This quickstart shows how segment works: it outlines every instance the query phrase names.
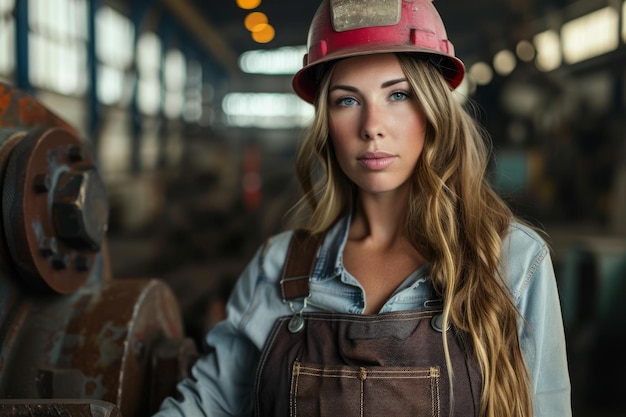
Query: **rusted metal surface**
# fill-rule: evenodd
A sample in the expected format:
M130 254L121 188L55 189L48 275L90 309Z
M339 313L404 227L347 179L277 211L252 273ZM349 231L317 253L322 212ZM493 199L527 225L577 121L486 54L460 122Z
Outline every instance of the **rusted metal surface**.
M82 140L63 128L35 128L27 133L13 148L5 167L2 198L3 203L2 212L6 238L11 244L7 246L12 259L29 288L35 291L52 291L62 294L70 294L85 283L100 247L108 221L108 202L103 184L95 168L93 158L83 151Z
M197 355L196 346L185 335L177 302L171 290L162 281L141 279L113 279L93 288L84 287L69 296L51 295L20 299L4 322L13 333L7 346L3 346L3 360L6 366L0 371L0 393L3 398L75 398L104 400L116 405L125 416L145 416L154 412L165 396L173 394L176 383L186 376ZM9 317L16 321L8 324Z
M0 220L0 415L85 416L139 417L152 414L166 395L173 395L176 383L186 375L197 354L196 345L185 335L179 305L172 291L164 282L152 279L115 279L111 278L106 239L108 204L105 187L87 147L73 129L29 95L0 83L0 190L2 194L2 216Z
M0 83L0 126L7 128L31 128L37 126L56 126L64 128L72 133L76 130L73 127L38 101L35 97L21 90L15 88L7 84Z

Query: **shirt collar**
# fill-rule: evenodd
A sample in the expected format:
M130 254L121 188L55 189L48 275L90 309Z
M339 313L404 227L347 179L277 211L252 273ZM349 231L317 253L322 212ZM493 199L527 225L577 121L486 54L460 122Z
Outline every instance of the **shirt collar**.
M343 265L342 258L347 239L352 216L348 214L335 222L327 231L323 242L318 253L318 258L311 278L314 280L322 280L335 277L343 272Z

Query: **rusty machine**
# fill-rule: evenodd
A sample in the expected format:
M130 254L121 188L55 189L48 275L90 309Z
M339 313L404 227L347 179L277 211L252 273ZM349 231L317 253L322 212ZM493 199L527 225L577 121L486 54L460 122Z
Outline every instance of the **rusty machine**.
M157 279L116 279L112 278L107 249L108 204L105 187L90 151L75 129L30 95L7 84L0 84L0 191L2 195L0 226L0 416L112 416L135 417L151 415L166 395L174 393L176 383L186 375L197 354L195 343L184 335L182 318L177 300L168 286Z

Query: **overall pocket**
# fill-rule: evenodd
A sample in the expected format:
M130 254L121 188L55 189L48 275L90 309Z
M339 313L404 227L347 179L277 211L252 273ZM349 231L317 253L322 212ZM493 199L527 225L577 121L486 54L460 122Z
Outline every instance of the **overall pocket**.
M294 417L320 416L363 417L374 417L387 416L400 417L427 416L440 417L439 395L440 371L438 367L394 367L374 366L370 367L346 366L326 366L295 361L292 368L290 395L290 415Z

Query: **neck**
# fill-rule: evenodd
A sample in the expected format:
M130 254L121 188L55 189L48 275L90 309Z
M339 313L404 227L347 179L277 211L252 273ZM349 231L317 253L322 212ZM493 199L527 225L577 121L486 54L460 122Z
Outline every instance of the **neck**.
M353 218L349 238L352 240L363 241L367 240L377 246L386 247L392 246L405 238L405 216L407 211L408 199L409 195L408 186L392 192L381 194L367 194L361 193L357 201L357 206Z

